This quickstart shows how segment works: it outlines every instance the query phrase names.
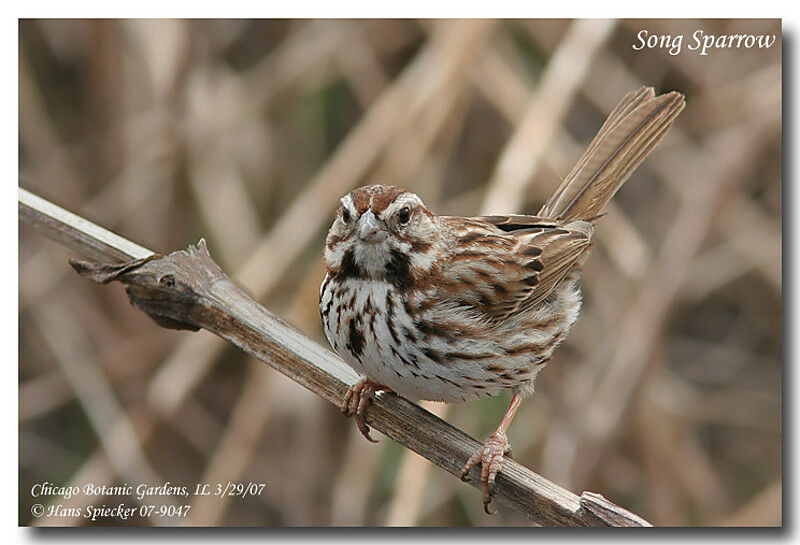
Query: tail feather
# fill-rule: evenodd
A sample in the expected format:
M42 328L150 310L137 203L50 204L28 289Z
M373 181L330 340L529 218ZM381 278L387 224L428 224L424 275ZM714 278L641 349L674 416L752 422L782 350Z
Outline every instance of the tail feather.
M590 221L598 217L607 203L635 169L660 141L684 106L684 96L676 91L656 96L652 88L643 87L638 90L627 94L612 111L599 131L573 169L539 212L539 216L565 221L578 220Z

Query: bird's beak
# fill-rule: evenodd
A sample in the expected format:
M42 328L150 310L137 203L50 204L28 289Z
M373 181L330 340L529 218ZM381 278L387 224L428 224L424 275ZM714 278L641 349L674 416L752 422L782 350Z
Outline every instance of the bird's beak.
M368 242L379 242L386 239L388 235L387 231L383 229L382 222L377 218L375 216L371 210L368 210L362 214L358 221L358 235L361 240Z

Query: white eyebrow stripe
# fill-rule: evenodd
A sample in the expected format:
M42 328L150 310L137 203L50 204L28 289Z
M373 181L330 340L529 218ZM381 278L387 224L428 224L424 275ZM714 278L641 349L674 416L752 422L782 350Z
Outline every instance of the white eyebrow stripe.
M355 208L354 203L350 194L347 194L340 199L340 201L344 207L348 209L351 213L351 214L355 215Z
M409 206L412 207L416 205L424 206L423 202L415 193L408 192L401 195L382 212L381 217L384 218L389 218L400 209L405 206Z

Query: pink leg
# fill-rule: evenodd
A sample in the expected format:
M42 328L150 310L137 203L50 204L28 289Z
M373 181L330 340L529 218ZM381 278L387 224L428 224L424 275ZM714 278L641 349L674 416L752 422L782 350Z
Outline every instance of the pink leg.
M364 417L368 406L375 393L382 391L390 391L388 388L373 381L367 378L364 378L349 388L342 402L341 411L348 416L354 416L358 428L367 440L374 443L378 442L369 435L370 429L365 422Z
M491 492L494 486L496 476L501 467L504 456L511 456L511 449L508 443L506 432L521 402L521 396L514 394L501 422L495 432L488 437L482 446L475 452L462 469L462 480L469 481L469 473L474 466L481 463L481 482L484 495L484 509L487 514L494 514L489 508L491 501Z

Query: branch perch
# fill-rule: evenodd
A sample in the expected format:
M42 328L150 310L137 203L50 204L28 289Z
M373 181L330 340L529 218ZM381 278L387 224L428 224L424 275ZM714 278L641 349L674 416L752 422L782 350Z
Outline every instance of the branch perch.
M19 217L50 238L93 261L70 261L80 275L101 283L124 282L131 303L145 312L163 327L194 330L205 329L232 343L338 407L348 387L358 380L357 374L332 352L320 346L260 305L229 279L210 256L202 238L197 245L165 255L156 254L60 208L21 188L19 192ZM580 497L554 484L514 461L506 458L496 481L495 499L522 512L539 524L551 526L650 526L646 521L594 493L584 492ZM465 462L480 445L478 441L404 398L391 394L377 397L367 414L368 424L457 477ZM478 468L474 468L471 482L479 487Z

